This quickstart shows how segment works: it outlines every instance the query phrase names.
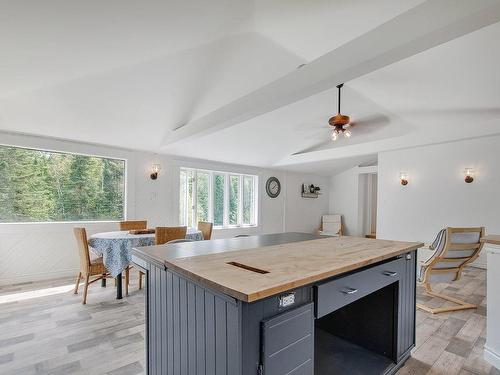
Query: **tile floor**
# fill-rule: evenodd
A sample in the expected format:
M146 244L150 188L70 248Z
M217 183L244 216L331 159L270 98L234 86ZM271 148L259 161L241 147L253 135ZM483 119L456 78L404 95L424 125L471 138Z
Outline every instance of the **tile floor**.
M114 299L113 280L108 280L108 288L101 288L98 282L89 288L89 297L87 306L81 306L81 294L76 296L72 294L73 279L62 279L46 282L0 287L0 374L113 374L132 375L144 373L144 293L137 290L137 272L133 271L130 296L120 301ZM483 349L486 331L486 271L475 268L467 268L461 280L452 284L441 284L433 288L479 304L479 309L436 315L432 315L421 311L417 311L417 344L412 356L398 374L415 374L419 375L452 374L466 375L477 374L500 375L499 371L483 360ZM443 302L437 299L426 297L419 285L418 301L438 307Z

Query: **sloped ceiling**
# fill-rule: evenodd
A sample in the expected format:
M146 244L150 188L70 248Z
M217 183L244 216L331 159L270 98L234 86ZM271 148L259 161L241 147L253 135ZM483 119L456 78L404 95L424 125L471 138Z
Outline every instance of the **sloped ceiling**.
M498 132L500 93L499 73L500 51L492 46L500 37L500 24L494 24L346 83L342 111L365 123L353 129L353 138L335 143L325 142L328 138L327 120L335 111L336 90L328 90L203 137L166 146L162 142L168 133L294 71L301 65L315 59L423 2L418 0L338 1L223 0L135 1L130 0L73 2L52 0L42 2L33 0L20 2L0 1L0 130L20 132L233 163L329 174L372 159L376 153L388 149L449 140L458 136L483 135Z

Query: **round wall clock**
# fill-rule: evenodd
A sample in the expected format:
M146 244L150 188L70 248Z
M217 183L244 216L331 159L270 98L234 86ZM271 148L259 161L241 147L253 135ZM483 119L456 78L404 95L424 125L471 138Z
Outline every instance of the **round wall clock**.
M266 185L266 191L269 197L274 198L278 197L281 191L281 185L279 180L275 177L271 177L267 180Z

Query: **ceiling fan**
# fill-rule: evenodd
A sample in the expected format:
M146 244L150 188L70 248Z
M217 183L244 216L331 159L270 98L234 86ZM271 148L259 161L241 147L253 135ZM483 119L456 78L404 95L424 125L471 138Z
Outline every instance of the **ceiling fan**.
M329 124L332 128L331 135L331 140L336 141L341 134L346 138L350 138L352 134L349 128L351 125L350 121L350 117L346 115L342 115L340 110L341 104L341 90L344 84L342 83L337 86L338 90L338 113L334 116L329 119Z

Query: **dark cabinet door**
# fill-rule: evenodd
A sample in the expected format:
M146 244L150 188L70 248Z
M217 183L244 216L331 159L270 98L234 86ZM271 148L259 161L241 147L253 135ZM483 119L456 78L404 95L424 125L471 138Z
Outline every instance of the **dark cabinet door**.
M416 274L416 252L412 252L402 256L405 261L404 266L404 270L401 275L399 287L398 318L398 334L397 353L398 361L407 355L409 351L415 344L415 311L416 307L415 300Z
M262 348L261 352L262 370L263 375L313 375L314 371L314 325L313 304L311 303L262 321L261 326L261 342Z

